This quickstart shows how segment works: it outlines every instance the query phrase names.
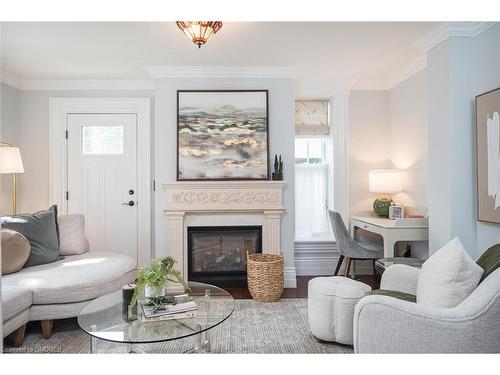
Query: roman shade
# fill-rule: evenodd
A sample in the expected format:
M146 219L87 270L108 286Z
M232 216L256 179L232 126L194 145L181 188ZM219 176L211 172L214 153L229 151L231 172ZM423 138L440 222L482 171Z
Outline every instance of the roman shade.
M305 136L324 135L328 135L330 131L329 122L329 100L296 100L295 105L295 134Z

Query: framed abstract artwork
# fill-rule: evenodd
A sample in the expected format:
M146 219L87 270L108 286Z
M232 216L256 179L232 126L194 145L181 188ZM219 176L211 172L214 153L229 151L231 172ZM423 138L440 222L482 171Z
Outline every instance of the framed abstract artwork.
M177 181L216 180L269 180L268 158L268 90L178 90L177 95Z
M477 188L478 220L481 221L495 223L500 223L500 88L476 96L476 140L477 144L476 148L477 152Z

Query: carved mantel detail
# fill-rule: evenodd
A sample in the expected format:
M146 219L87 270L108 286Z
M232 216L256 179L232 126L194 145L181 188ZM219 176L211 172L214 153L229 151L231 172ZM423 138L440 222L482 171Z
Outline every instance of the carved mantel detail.
M238 192L234 191L224 192L200 192L188 191L186 192L173 192L171 198L171 203L190 204L203 204L216 203L220 204L237 203L242 202L247 204L252 203L278 202L278 193L274 192Z
M198 181L196 182L179 182L162 184L165 205L163 209L167 216L168 254L174 257L182 267L183 274L187 276L187 232L186 215L200 215L214 213L220 214L225 212L229 214L244 213L260 214L262 219L262 244L263 252L278 254L282 251L280 246L281 240L281 216L284 211L283 202L283 190L285 183L281 181Z
M284 186L284 182L266 181L228 181L220 182L185 182L169 183L161 184L167 196L165 211L177 210L184 211L197 210L195 211L213 210L217 211L222 210L228 210L232 211L241 210L256 210L283 209L282 202L282 191Z

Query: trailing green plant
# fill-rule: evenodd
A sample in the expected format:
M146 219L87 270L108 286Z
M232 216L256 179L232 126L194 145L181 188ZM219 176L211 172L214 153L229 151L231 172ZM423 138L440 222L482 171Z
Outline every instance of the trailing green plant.
M139 269L135 288L129 307L135 306L140 295L143 293L147 286L154 288L159 291L169 282L182 284L186 290L190 289L182 277L179 271L175 270L174 266L176 262L171 256L167 257L164 257L153 260L150 264Z

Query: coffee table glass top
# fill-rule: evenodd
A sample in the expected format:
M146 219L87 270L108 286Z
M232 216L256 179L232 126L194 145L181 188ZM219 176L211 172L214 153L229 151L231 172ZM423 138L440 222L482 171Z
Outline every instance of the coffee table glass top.
M198 307L196 317L175 320L153 321L144 321L139 307L136 320L127 320L128 315L123 307L121 290L97 298L85 306L78 316L78 324L86 333L96 338L113 342L133 344L161 342L184 338L189 336L196 335L215 327L229 318L234 310L234 301L231 295L221 288L208 284L193 282L189 282L190 294Z

